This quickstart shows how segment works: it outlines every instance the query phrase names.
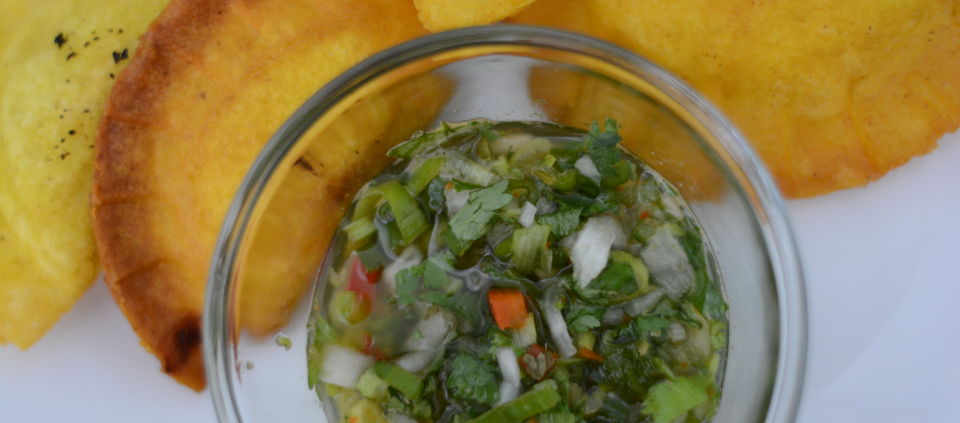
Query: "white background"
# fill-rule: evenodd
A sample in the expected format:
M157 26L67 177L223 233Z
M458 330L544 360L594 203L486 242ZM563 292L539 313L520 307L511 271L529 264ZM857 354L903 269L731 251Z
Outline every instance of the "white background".
M946 136L937 151L914 160L864 188L847 190L811 199L787 201L786 205L801 253L806 280L809 321L809 345L805 386L798 419L802 423L860 422L921 423L960 422L960 315L957 304L960 294L960 134ZM158 361L144 349L100 280L46 336L26 353L12 346L0 347L0 422L94 421L189 422L215 422L209 390L198 394L160 373Z

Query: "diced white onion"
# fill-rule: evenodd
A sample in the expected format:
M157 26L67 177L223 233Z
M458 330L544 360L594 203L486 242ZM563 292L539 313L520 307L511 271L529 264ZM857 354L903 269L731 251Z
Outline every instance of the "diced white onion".
M518 221L524 228L528 228L532 226L537 211L537 207L529 202L525 202L522 209L520 216L518 217Z
M694 284L694 273L684 250L671 230L667 229L668 225L663 225L656 232L645 249L641 251L641 257L646 264L655 281L665 289L668 296L675 300L681 298Z
M387 289L392 296L396 291L396 274L401 270L406 269L421 263L423 259L423 255L417 247L413 246L409 246L403 250L401 254L396 260L385 267L381 279Z
M592 216L583 226L570 250L569 255L574 267L573 275L580 286L584 287L600 274L607 264L611 247L617 237L602 220Z
M623 229L623 227L617 219L610 215L606 214L595 217L597 221L603 224L615 237L612 246L618 248L622 248L626 246L627 236Z
M350 389L355 389L361 374L375 362L374 358L365 355L348 348L333 344L327 344L322 347L321 354L323 358L320 374L320 378L323 382Z
M599 171L593 162L588 155L584 155L579 159L575 163L575 168L584 176L592 180L598 185L600 184L601 176Z
M519 396L521 389L519 385L515 385L508 382L505 380L500 383L499 389L500 397L498 404L502 404L511 401L515 399Z
M573 357L577 351L569 334L565 319L555 305L557 299L555 293L548 293L541 305L543 315L549 329L552 339L557 346L561 356L565 358Z
M496 354L499 367L504 381L520 387L520 369L512 347L496 347Z
M454 189L445 189L446 206L447 208L448 216L452 218L458 211L464 207L469 198L470 193L476 190L465 190L458 192Z
M669 327L669 334L671 342L683 342L686 338L686 334L682 324L676 322L672 322Z
M448 335L453 329L455 325L454 317L450 315L444 309L431 314L427 317L419 322L415 328L413 334L419 333L419 336L411 336L405 346L405 350L420 351L431 351L442 345Z
M661 288L655 290L640 297L624 303L621 306L626 314L635 317L641 314L649 312L661 299L665 294L665 290Z
M396 365L411 373L417 373L432 363L437 354L444 350L438 348L437 350L423 351L415 351L404 355L393 361Z
M606 326L614 326L620 324L623 320L625 314L623 308L615 306L607 308L601 319L602 324Z
M540 215L555 212L558 208L558 204L543 197L542 197L536 202L537 211L536 215Z

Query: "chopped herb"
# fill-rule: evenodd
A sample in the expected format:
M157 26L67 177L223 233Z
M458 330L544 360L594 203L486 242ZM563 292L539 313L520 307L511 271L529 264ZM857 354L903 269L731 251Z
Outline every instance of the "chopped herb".
M500 397L495 375L497 370L494 366L478 360L466 353L461 352L453 359L450 372L447 381L450 396L457 401L470 402L492 406L498 402Z
M450 280L445 270L444 270L431 260L427 260L424 264L425 265L423 280L423 285L425 288L440 289L445 289L450 284Z
M408 305L416 302L417 298L415 294L420 282L419 276L412 274L410 269L403 269L398 272L396 276L396 283L397 303L400 305Z
M571 233L576 230L580 223L579 219L581 212L581 208L566 208L566 207L554 212L541 215L536 217L537 223L551 226L552 233L557 238L563 238L567 236Z
M486 188L471 193L466 205L449 221L451 231L459 240L468 241L477 240L486 234L492 227L492 220L495 215L495 211L508 204L513 197L509 194L504 194L509 182L505 180Z
M340 269L323 269L329 284L317 295L309 330L308 383L317 385L320 371L342 373L342 386L326 385L328 395L355 402L338 421L359 416L382 420L383 410L421 422L479 423L694 422L709 420L717 408L719 393L716 383L727 343L726 306L719 286L710 279L706 243L675 189L620 146L619 125L611 119L591 124L588 131L555 132L556 126L503 123L494 127L490 122L446 123L429 134L420 132L390 151L398 160L360 192L334 239L339 248L326 262ZM580 229L590 219L619 234L596 245L603 250L569 256L574 234L581 229L585 247L592 228ZM321 348L337 347L356 357L358 365L328 366ZM684 269L683 292L669 292L674 262ZM570 269L588 262L593 271L582 287ZM674 336L680 323L689 337ZM323 319L329 315L338 332ZM356 253L362 268L349 256ZM709 347L701 345L709 333Z
M605 311L604 308L592 306L580 303L575 303L564 313L568 328L573 334L590 332L590 330L601 326L601 318Z

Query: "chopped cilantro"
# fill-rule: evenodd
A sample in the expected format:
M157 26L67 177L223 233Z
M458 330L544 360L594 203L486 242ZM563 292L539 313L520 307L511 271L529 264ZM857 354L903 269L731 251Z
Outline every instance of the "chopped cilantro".
M397 303L400 305L408 305L416 302L417 298L415 293L420 283L420 278L412 274L411 269L402 269L396 275L396 283Z
M603 308L578 303L574 303L565 313L565 318L570 332L574 334L587 332L594 328L600 327L601 323L601 318L605 311Z
M588 152L588 154L600 173L603 179L608 179L616 178L618 174L615 165L623 160L623 156L621 152L615 148L611 147L603 147L598 144L593 146Z
M638 332L649 331L655 332L669 327L673 321L670 319L657 316L637 316L634 321L635 328Z
M559 239L567 236L575 230L579 226L580 222L579 218L581 212L581 208L563 208L554 212L541 215L536 217L537 223L551 226L553 235Z
M453 360L450 373L447 382L449 392L452 398L459 401L479 403L493 406L499 401L500 397L495 375L498 371L494 366L476 359L468 354L460 352Z
M439 266L432 260L427 260L424 264L423 286L426 288L439 289L444 289L449 285L450 281L446 271Z
M451 232L461 241L472 241L480 238L492 228L492 220L495 215L495 211L508 204L513 197L509 194L504 193L508 185L508 180L503 180L489 187L471 193L467 203L449 222Z
M630 294L635 292L638 288L633 269L628 262L612 260L607 267L597 278L588 284L588 288L604 291L608 291L621 294Z
M384 254L375 243L373 246L364 250L357 250L357 254L363 266L367 272L371 272L380 267L386 258Z

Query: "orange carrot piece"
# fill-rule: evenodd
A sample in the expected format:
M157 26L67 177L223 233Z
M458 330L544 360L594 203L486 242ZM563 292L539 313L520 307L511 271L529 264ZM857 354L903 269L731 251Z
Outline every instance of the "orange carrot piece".
M597 361L599 362L603 362L603 357L598 354L592 350L581 346L578 350L578 355L585 359Z
M521 329L526 325L527 317L527 311L524 298L520 291L513 289L490 289L488 296L489 302L492 314L498 326L504 330L508 328Z

